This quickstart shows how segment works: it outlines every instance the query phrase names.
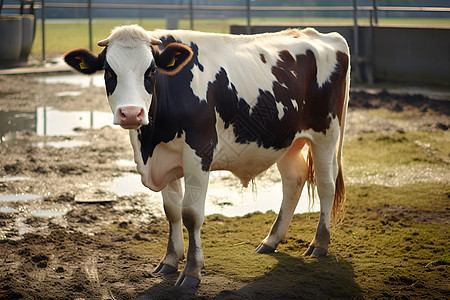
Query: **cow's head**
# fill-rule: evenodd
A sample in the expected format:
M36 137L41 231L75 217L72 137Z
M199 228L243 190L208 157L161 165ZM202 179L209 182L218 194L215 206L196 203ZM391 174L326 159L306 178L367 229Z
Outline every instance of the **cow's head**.
M157 72L171 76L176 74L192 59L193 53L188 46L178 43L171 43L163 46L161 41L151 36L142 28L136 25L132 25L115 28L107 39L98 42L99 46L106 47L98 56L86 49L82 48L72 50L64 55L65 62L77 71L86 74L92 74L99 70L104 70L105 85L111 110L114 114L114 123L126 129L136 129L149 123L148 113L152 100Z

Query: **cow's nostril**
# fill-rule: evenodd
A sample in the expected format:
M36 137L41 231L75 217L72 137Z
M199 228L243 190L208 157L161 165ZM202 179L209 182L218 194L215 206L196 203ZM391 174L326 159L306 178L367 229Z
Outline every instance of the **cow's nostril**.
M144 110L142 107L137 117L139 119L137 120L142 120L144 117L144 113L145 115Z

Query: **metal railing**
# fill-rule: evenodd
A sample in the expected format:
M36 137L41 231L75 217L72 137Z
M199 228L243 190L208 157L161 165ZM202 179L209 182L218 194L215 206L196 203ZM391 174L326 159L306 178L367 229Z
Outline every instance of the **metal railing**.
M143 9L166 10L181 10L189 12L190 22L190 29L194 30L194 11L237 11L246 12L247 34L251 33L251 12L298 11L306 11L310 12L319 11L330 11L353 12L353 21L355 30L354 41L354 45L358 45L358 12L369 12L370 25L378 24L378 11L413 12L450 12L450 8L444 7L405 7L377 6L376 0L373 0L373 6L357 6L357 0L353 0L353 6L257 6L252 6L249 0L245 0L246 5L234 5L230 6L220 5L194 5L192 0L186 5L144 4L122 4L92 3L92 0L82 3L47 3L42 0L34 5L33 8L41 11L42 37L42 60L46 61L45 42L45 32L46 8L83 8L88 9L89 47L92 51L92 9ZM16 9L23 8L21 5L3 5L3 9ZM358 57L357 48L356 46L354 55ZM25 4L25 8L29 8L30 4Z

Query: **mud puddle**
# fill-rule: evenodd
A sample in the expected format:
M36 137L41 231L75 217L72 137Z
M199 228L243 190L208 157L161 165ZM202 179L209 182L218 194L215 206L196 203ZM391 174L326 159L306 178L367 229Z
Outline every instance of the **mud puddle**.
M48 84L66 84L75 85L83 88L96 87L104 87L105 83L102 75L96 74L98 75L90 75L92 76L73 74L68 75L46 76L36 77L35 80L41 83Z
M99 129L103 127L112 125L112 113L97 111L64 111L49 107L38 107L35 112L28 113L12 111L8 112L0 111L0 138L2 146L3 144L21 143L20 133L30 131L41 137L76 137L84 134L78 131L81 129ZM82 141L73 141L45 141L33 143L30 145L38 148L48 146L59 148L64 148L79 147L88 145L89 143Z
M282 186L281 181L272 183L265 183L260 185L256 182L254 187L243 188L239 185L233 186L224 186L221 180L235 175L226 171L215 171L211 173L211 179L206 198L205 211L205 215L220 214L229 217L243 216L250 213L271 211L278 212L281 206L282 192ZM150 205L155 208L154 213L159 216L163 216L161 208L162 204L162 199L159 193L152 192L141 183L141 176L136 173L128 173L100 185L108 192L119 196L132 196L138 194L144 194L148 197ZM319 211L319 203L310 203L306 186L303 191L296 209L294 213L302 213ZM132 161L121 160L119 164L126 165L134 165ZM185 182L181 178L183 187Z
M64 217L71 208L71 204L57 203L49 203L42 195L28 194L0 194L0 213L12 220L4 223L0 227L0 240L7 238L16 239L20 239L24 234L31 233L40 233L44 234L49 233L49 221L62 227L67 227L67 222Z

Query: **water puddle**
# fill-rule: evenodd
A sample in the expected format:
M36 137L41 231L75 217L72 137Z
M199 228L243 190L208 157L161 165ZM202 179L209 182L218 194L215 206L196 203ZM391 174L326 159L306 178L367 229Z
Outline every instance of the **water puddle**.
M42 199L42 197L38 195L26 194L0 194L0 202L9 202L28 201L37 200Z
M273 211L277 214L281 206L282 198L282 185L280 181L279 183L265 184L263 188L257 184L257 193L248 188L244 189L235 187L223 187L220 185L211 186L208 190L207 198L205 208L206 215L215 214L220 214L231 217L239 216L243 216L249 213L256 212L262 212ZM310 205L310 201L308 195L306 187L302 192L299 202L294 213L298 214L319 211L320 208L319 203L315 202L314 205Z
M65 91L56 93L54 94L58 97L74 96L72 97L75 97L80 96L82 93L82 91Z
M135 164L134 160L132 160L120 159L116 161L115 164L120 167L136 167L136 162Z
M5 177L0 177L0 182L7 182L22 181L26 181L33 180L32 178L23 176L7 176Z
M20 142L18 135L19 132L28 131L33 131L39 136L79 136L83 134L75 130L80 129L99 129L105 126L110 126L113 122L113 115L107 112L93 111L63 111L55 109L51 107L38 107L34 113L13 112L4 112L0 111L0 144L10 144L16 142ZM42 142L31 144L35 147L40 147L49 146L59 148L69 148L86 146L89 143L81 141L64 141L62 142Z
M220 214L230 217L241 216L257 211L262 212L266 212L271 210L278 213L281 205L282 195L282 188L281 181L277 183L265 184L264 187L258 186L257 194L249 189L244 189L237 187L223 187L223 184L211 184L208 190L205 208L205 215ZM135 173L130 173L123 176L118 177L111 181L103 183L102 186L111 193L121 196L132 196L138 194L147 194L150 199L152 205L156 204L162 209L162 199L159 193L154 193L142 184L140 175ZM311 207L306 187L302 193L299 203L294 213L318 212L320 207L317 200ZM230 172L222 171L216 171L211 174L216 179L222 176L233 176Z
M51 203L47 203L41 195L23 194L0 194L0 213L11 216L2 216L11 222L6 222L6 225L0 227L0 240L5 238L20 239L24 234L31 233L44 233L48 232L49 223L57 224L62 227L67 227L67 221L64 217L71 208L71 204Z
M38 211L34 211L32 214L37 217L44 217L48 218L52 217L63 216L67 214L67 212L63 210L36 210Z
M105 126L113 124L113 117L111 113L95 111L63 111L54 109L50 107L38 107L36 111L36 133L40 136L73 136L80 135L80 133L74 130L78 128L85 129L99 129Z
M151 191L141 183L141 175L134 173L129 173L125 175L114 179L112 181L103 183L102 186L109 192L115 194L119 196L131 196L136 194L141 193L149 194L154 192Z
M13 213L17 212L17 210L13 208L3 206L1 207L0 208L0 213L6 213L4 214Z
M30 145L33 147L39 148L46 147L51 147L59 149L68 148L76 148L90 145L90 143L86 141L67 140L69 141L48 141L33 143Z
M104 80L103 75L99 74L93 75L85 75L72 74L68 75L62 75L48 76L36 77L36 81L47 84L65 84L76 85L85 88L93 86L100 87L104 87L105 83Z

